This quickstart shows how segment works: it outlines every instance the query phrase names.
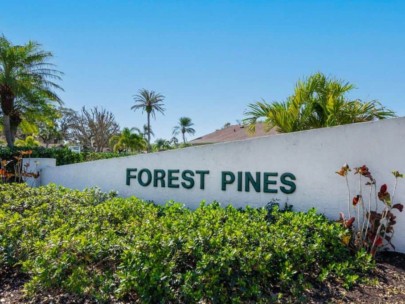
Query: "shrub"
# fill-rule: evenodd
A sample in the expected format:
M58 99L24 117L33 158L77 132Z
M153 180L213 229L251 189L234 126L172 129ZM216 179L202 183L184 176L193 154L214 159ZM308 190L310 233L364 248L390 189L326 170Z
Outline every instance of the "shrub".
M29 150L32 151L31 157L36 158L56 158L56 165L62 165L76 163L84 161L83 155L79 153L75 153L71 151L67 148L55 148L33 147L15 147L11 148L7 147L0 147L0 159L12 159L14 155L18 155L21 151L25 151Z
M128 156L129 154L122 153L104 152L88 152L76 153L72 151L65 147L54 148L36 147L15 147L11 148L7 147L0 147L0 158L8 160L13 159L14 156L19 155L21 151L32 151L31 157L36 158L56 158L56 165L64 165L89 161L119 157Z
M397 171L392 171L395 181L392 196L388 191L388 186L385 184L381 185L379 192L377 194L377 182L374 178L366 165L360 167L354 168L354 174L358 175L359 181L356 195L352 198L348 180L348 174L351 170L349 166L345 163L337 173L345 178L348 192L348 219L345 219L344 213L340 213L340 221L346 228L350 229L350 233L345 238L347 243L354 251L361 250L365 250L373 255L380 251L389 247L396 249L391 241L394 231L394 227L396 223L396 216L394 213L394 209L402 213L403 205L399 203L395 203L395 194L397 189L398 179L405 176ZM355 216L351 216L351 210L353 207ZM383 209L379 212L379 204ZM368 187L365 191L364 187Z
M110 152L85 152L83 153L84 159L84 161L91 161L105 159L115 158L119 157L123 157L131 155L135 155L133 154L124 153Z
M274 300L275 295L293 295L296 299L306 289L326 281L342 282L347 287L359 281L363 273L372 267L370 256L361 250L354 257L341 241L347 230L337 223L331 222L313 210L306 213L286 211L246 208L240 211L230 206L223 208L217 202L207 205L203 203L194 212L177 203L171 202L162 207L134 198L124 199L92 189L80 192L53 185L37 188L30 188L23 184L1 184L0 189L0 267L22 265L22 270L31 276L26 286L29 293L46 292L61 290L82 296L89 296L100 301L107 301L112 296L128 300L155 303L161 302L196 303L200 301L212 303L268 302Z

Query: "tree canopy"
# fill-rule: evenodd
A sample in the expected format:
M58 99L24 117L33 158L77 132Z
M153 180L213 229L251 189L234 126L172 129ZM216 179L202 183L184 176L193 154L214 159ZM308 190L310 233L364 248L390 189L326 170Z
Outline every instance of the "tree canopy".
M355 88L353 84L333 78L328 77L321 73L317 73L305 79L298 81L295 87L294 92L286 101L269 103L263 100L259 102L253 103L248 105L248 109L245 113L246 117L243 122L248 124L251 131L254 131L255 125L258 120L264 119L268 129L274 127L280 132L291 132L305 130L315 128L328 127L352 123L371 121L379 119L383 119L395 116L394 112L384 107L378 102L374 100L364 102L358 99L350 99L347 94Z
M147 133L148 151L150 152L151 148L150 141L151 131L150 116L155 117L157 112L164 114L165 109L163 101L165 97L159 93L153 91L149 91L145 89L141 89L138 94L134 96L134 100L135 104L130 108L135 111L139 109L147 113L147 127L146 129Z
M61 80L62 73L54 68L56 67L48 61L53 57L52 53L42 50L41 45L33 41L29 41L23 45L14 45L8 40L4 36L0 36L0 100L4 129L4 133L8 146L13 147L17 129L23 120L34 122L39 121L46 121L49 112L55 110L54 104L62 104L61 100L55 91L63 89L56 82Z
M194 135L195 133L195 129L191 127L195 124L193 122L192 124L191 118L187 117L181 117L178 122L178 123L173 129L173 135L183 134L182 135L184 145L186 143L186 139L185 135L188 134Z
M120 134L112 136L110 139L110 143L113 147L114 152L125 152L132 151L130 152L140 151L144 150L147 146L146 142L142 135L137 128L124 128Z
M115 119L114 115L109 111L95 107L89 110L83 107L80 114L75 114L75 115L71 124L72 136L73 139L80 142L85 147L93 149L97 152L101 152L105 148L109 147L109 141L111 137L119 133L119 126Z

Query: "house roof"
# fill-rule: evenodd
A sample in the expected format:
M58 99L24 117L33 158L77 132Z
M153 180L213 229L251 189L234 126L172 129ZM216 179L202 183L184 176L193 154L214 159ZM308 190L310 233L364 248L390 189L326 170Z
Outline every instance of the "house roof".
M215 143L226 142L251 138L278 134L278 133L274 128L267 132L264 129L264 123L256 123L256 132L253 134L249 134L247 126L239 125L232 125L230 126L197 138L189 142L190 144L195 145L210 144Z

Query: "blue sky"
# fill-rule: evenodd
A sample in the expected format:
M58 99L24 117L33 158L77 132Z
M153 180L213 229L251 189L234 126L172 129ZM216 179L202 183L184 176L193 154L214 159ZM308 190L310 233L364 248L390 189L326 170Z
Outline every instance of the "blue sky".
M228 122L235 123L243 118L243 113L248 104L261 99L282 101L291 93L297 80L318 71L354 83L357 88L351 96L365 100L376 99L402 117L405 113L405 1L128 1L21 0L17 1L2 1L0 15L0 32L17 45L31 39L40 42L44 49L54 52L54 62L65 75L62 85L66 91L61 94L66 106L78 110L82 107L101 106L114 113L121 127L141 127L146 121L146 116L130 110L133 101L132 97L141 87L165 94L166 116L158 115L152 126L157 138L171 138L173 127L181 116L189 116L195 124L196 137L218 129Z

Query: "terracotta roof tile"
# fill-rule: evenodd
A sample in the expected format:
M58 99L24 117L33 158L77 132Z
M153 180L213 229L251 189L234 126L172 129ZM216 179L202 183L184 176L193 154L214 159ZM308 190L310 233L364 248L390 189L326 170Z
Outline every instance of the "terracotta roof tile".
M264 123L258 123L256 126L256 131L254 134L250 134L247 127L242 125L232 125L228 127L218 130L214 132L197 138L189 142L191 145L207 144L225 142L240 140L262 136L278 134L276 130L272 129L268 132L265 132L264 127Z

